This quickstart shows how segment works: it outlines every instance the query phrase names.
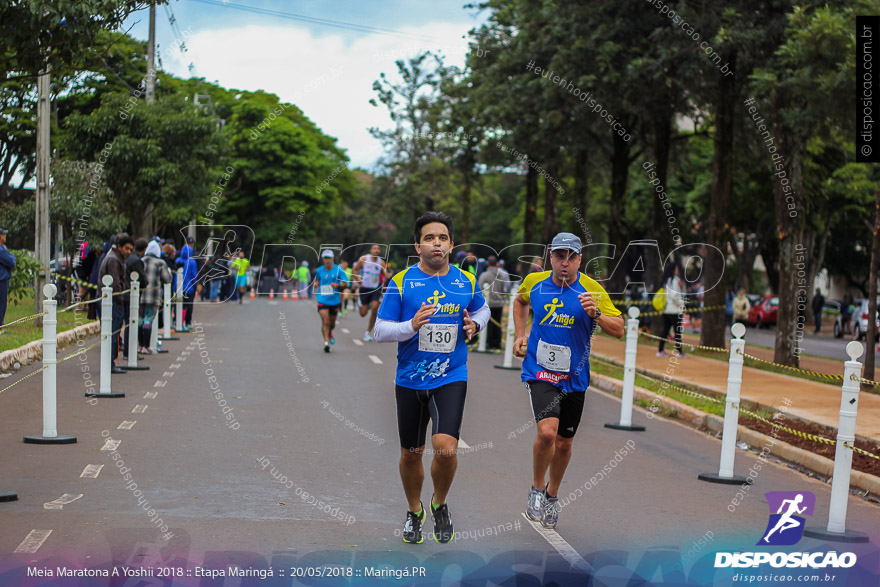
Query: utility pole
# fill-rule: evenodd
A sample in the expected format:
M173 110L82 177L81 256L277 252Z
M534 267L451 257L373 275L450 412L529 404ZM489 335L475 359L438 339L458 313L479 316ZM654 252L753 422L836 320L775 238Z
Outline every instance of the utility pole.
M145 98L148 105L155 103L155 83L156 79L155 58L155 51L156 37L155 33L156 17L156 12L155 1L151 1L149 8L149 26L148 49L147 65L146 86ZM145 209L143 226L146 226L148 231L152 233L153 227L153 206L150 201ZM146 239L150 238L150 234L137 235ZM132 229L136 228L133 224Z
M50 233L49 212L50 182L50 71L47 59L44 71L38 78L38 97L37 114L38 118L37 139L37 163L36 170L37 180L35 226L35 252L41 268L35 281L34 300L34 314L42 312L43 286L49 281ZM42 324L42 318L37 318L34 323L38 326Z
M155 32L156 16L155 3L151 2L149 9L149 28L148 49L147 66L146 89L146 101L149 105L155 102L155 80L156 76L155 67Z

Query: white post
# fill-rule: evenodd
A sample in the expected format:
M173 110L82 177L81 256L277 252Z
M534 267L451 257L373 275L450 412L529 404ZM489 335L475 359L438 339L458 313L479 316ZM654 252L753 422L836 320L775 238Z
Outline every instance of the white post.
M45 284L42 290L45 298L42 302L43 311L46 312L42 322L43 332L42 347L44 368L42 381L43 385L43 435L30 435L24 437L24 443L45 444L67 444L76 442L76 437L68 435L59 435L57 431L57 394L56 390L57 376L57 302L54 298L58 291L54 284Z
M851 359L845 362L834 465L827 530L805 529L804 535L825 540L844 542L868 542L868 535L846 529L846 517L850 486L850 481L853 450L844 445L854 446L855 428L862 371L862 365L858 360L864 353L864 346L859 341L850 341L845 350Z
M645 426L632 426L632 413L637 352L639 318L640 311L636 306L631 306L628 311L629 319L627 319L624 371L619 424L604 424L608 428L632 431L645 431Z
M129 347L127 368L132 369L137 369L138 350L139 292L139 276L137 272L131 272L131 287L129 313L128 328L128 347Z
M153 316L150 328L150 339L149 348L152 353L157 353L159 349L158 324L158 310Z
M178 339L171 336L171 301L172 295L170 282L163 285L164 302L163 300L163 340L176 340Z
M181 332L183 327L183 273L183 269L179 268L177 271L177 295L175 325L175 329L177 332Z
M517 294L515 292L511 297L509 302L508 321L505 340L503 364L500 366L496 365L495 368L504 369L522 369L518 366L512 367L513 349L515 338L514 309L514 301Z
M486 327L481 330L478 335L478 346L476 352L484 353L486 352L487 338L487 332L489 325L488 321ZM484 297L488 303L488 298L489 292L492 288L492 284L486 283L484 287L482 292Z
M100 362L100 378L99 393L86 391L86 397L116 398L125 396L125 393L111 392L112 346L112 287L113 277L106 274L102 279L101 326Z
M739 485L752 482L751 478L734 476L733 471L736 446L738 419L738 411L741 391L745 341L743 337L747 328L741 323L736 323L731 328L732 337L730 351L728 380L727 381L726 403L722 431L722 445L719 472L717 475L711 474L701 474L697 476L701 480L718 483Z

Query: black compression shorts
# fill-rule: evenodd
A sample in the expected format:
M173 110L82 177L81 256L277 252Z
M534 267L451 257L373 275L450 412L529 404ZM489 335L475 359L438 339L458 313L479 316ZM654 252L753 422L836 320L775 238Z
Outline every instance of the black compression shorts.
M536 422L546 418L557 418L559 422L557 434L564 438L571 438L575 435L582 416L585 400L585 392L564 392L559 388L546 381L531 380L526 383L532 404L533 412Z
M466 380L446 384L431 390L417 390L395 385L399 434L401 447L411 450L424 446L426 442L426 429L429 417L432 423L432 434L446 434L458 439L462 422L467 386Z
M380 302L382 293L382 287L381 285L375 288L366 288L361 285L359 296L361 305L369 305L373 301Z

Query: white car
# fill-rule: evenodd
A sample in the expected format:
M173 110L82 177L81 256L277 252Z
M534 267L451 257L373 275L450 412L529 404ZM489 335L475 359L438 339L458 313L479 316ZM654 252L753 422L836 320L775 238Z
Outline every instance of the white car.
M868 328L868 299L861 299L856 305L856 309L851 319L854 340L860 340L865 339ZM877 320L877 314L875 314L875 343L877 339L876 333L880 330L880 321ZM878 300L878 308L880 308L880 300Z

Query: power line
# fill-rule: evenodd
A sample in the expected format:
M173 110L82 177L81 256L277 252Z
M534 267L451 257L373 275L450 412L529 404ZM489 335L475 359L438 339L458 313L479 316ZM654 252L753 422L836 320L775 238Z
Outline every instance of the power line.
M168 4L164 4L165 11L174 35L179 44L180 51L183 53L188 53L188 48L187 48L181 32L177 23L177 19L174 15L172 10ZM191 60L188 65L188 69L191 77L197 77L195 67Z
M428 41L436 41L436 39L420 35L416 35L388 29L314 17L279 11L231 3L219 0L190 0L196 2L216 6L235 9L254 13L294 20L360 32L364 32Z

